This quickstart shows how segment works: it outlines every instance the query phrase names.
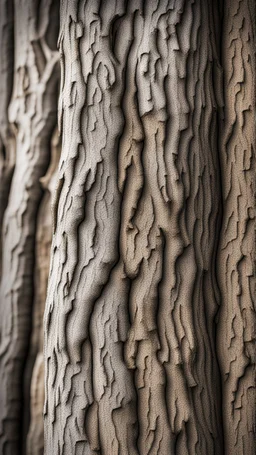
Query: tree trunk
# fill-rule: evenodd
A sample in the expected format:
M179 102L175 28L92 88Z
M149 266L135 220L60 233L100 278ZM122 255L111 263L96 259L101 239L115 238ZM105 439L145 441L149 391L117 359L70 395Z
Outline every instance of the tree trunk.
M0 375L1 379L0 398L0 453L13 455L21 453L23 385L23 373L29 342L31 326L31 314L33 298L33 279L34 253L37 213L42 194L39 180L45 173L50 159L50 142L53 130L56 125L58 67L58 54L54 48L58 31L58 20L50 23L52 7L59 4L48 0L40 3L32 0L14 0L14 12L15 34L14 38L15 52L13 92L9 112L9 122L15 127L16 153L16 160L7 209L4 217L2 239L3 248L2 259L2 277L0 291L1 312L0 327Z
M11 95L13 80L13 60L14 56L13 41L13 0L0 0L0 51L1 55L0 62L0 139L0 278L1 280L2 260L2 228L4 213L7 205L13 171L15 163L15 148L14 139L8 119L8 107Z
M218 232L220 227L220 193L217 108L221 101L221 71L218 59L218 36L221 23L215 3L210 1L146 2L120 0L115 2L65 0L61 3L60 46L62 77L60 99L60 126L63 138L58 184L53 208L54 232L45 322L45 360L46 364L45 453L77 454L182 455L223 453L220 375L216 354L216 315L220 302L215 269Z
M52 147L51 162L46 175L40 180L45 192L40 206L37 219L36 246L36 254L35 275L34 279L35 285L35 290L33 308L32 333L30 344L30 349L27 362L25 374L25 385L27 385L27 397L25 394L25 402L30 404L30 412L26 416L26 426L29 430L26 442L26 455L42 455L44 448L43 423L44 385L43 339L43 318L46 296L50 257L50 248L52 236L52 221L50 205L56 178L56 172L60 154L58 133L56 129L52 143Z
M256 11L254 0L19 0L0 0L0 425L0 455L187 455L254 455L256 450L256 432L255 205L255 90ZM57 103L59 79L59 59L61 64L59 115L60 137L57 130ZM60 53L56 52L58 32ZM43 425L43 404L44 400L45 435Z
M255 332L256 328L255 293L255 162L255 41L254 30L255 6L248 0L233 1L226 0L224 12L222 55L224 74L224 116L222 124L221 146L222 190L224 207L218 259L219 282L222 296L222 302L218 327L218 341L219 359L222 373L223 419L225 438L225 453L229 455L255 454L256 444L256 375L255 363L256 357Z

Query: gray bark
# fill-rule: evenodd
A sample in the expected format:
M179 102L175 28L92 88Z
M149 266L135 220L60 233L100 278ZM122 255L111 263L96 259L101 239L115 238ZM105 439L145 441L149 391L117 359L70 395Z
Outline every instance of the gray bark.
M24 378L27 393L24 398L25 403L30 403L30 412L25 414L26 422L26 426L29 430L26 440L26 455L42 455L44 450L43 414L44 394L44 372L43 349L43 317L45 305L48 277L50 257L50 248L52 236L52 219L50 205L55 185L57 168L59 160L60 150L60 144L57 129L53 137L51 151L51 162L46 174L40 181L44 190L44 195L39 210L37 218L36 246L35 251L35 274L34 278L35 288L33 307L32 332L30 342L30 348Z
M61 5L60 49L62 76L60 99L60 126L63 136L58 185L53 206L54 232L45 321L46 400L45 407L45 453L78 454L100 454L182 455L223 453L220 378L215 345L215 317L220 303L215 273L216 235L219 229L220 197L217 126L217 106L221 101L221 73L217 54L218 12L211 1L112 2L64 0Z
M0 425L0 454L9 455L78 455L254 455L256 448L255 237L255 51L256 13L254 0L61 0L60 5L59 55L56 48L59 25L59 0L0 0ZM59 58L61 66L59 125L62 134L61 157L58 171L60 144L56 127L59 71ZM49 282L44 323L43 319L49 270ZM45 437L42 415L44 398Z
M15 52L13 89L9 112L9 121L15 128L16 159L7 208L4 216L2 238L3 249L2 254L2 277L0 287L0 375L1 379L0 396L0 454L14 455L21 452L23 381L23 372L28 349L31 326L31 313L33 298L33 280L34 252L37 212L42 194L39 179L45 174L50 156L50 139L56 123L58 70L58 52L52 48L58 31L58 21L49 22L52 0L37 3L32 0L14 1L14 38Z

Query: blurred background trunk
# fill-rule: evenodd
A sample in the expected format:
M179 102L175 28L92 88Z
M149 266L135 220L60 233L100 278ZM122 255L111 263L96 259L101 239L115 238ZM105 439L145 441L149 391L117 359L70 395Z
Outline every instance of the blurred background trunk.
M1 78L0 82L1 110L1 161L0 165L1 175L0 200L1 242L0 326L0 453L14 455L26 452L26 438L29 430L28 453L42 453L42 428L43 370L38 371L42 346L41 326L48 270L51 221L49 209L50 188L47 182L44 189L40 181L47 171L53 153L56 159L56 145L51 145L53 136L57 123L57 107L59 72L59 56L57 50L57 40L59 25L59 2L54 0L37 1L31 0L23 0L5 1L1 0L0 34L1 38ZM32 407L30 425L29 423L29 408ZM31 440L35 444L31 452ZM33 375L34 363L36 369Z

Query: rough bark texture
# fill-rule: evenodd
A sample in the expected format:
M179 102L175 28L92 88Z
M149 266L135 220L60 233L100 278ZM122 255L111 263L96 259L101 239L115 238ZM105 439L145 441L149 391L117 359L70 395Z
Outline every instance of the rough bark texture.
M222 61L224 72L224 114L221 139L222 190L223 196L223 216L218 263L219 280L222 297L222 302L218 327L218 343L219 357L222 375L223 419L225 438L225 453L229 455L255 454L256 446L256 349L255 338L256 334L255 281L255 117L255 57L256 43L254 34L255 28L255 4L247 0L234 1L226 0L224 7L224 15L222 49Z
M13 41L13 0L1 0L0 3L0 64L0 277L1 279L2 259L2 227L4 212L7 205L10 187L15 161L15 145L8 118L8 108L11 95L13 80L13 60L14 56Z
M35 251L36 256L35 273L35 290L33 306L33 311L32 332L30 344L30 350L27 362L24 382L27 390L24 399L25 403L30 403L30 411L26 416L26 426L30 428L26 440L26 455L42 455L44 448L43 423L44 385L43 342L43 317L45 305L48 276L50 260L50 248L52 237L52 219L50 205L56 178L56 173L60 152L58 132L56 130L53 137L52 146L51 162L46 175L40 179L42 185L45 192L41 203L37 218L36 248Z
M217 104L221 97L219 88L220 70L216 55L215 20L217 15L212 1L118 1L114 2L63 0L61 6L60 50L62 73L60 104L60 125L63 135L59 177L53 209L54 231L45 323L46 398L45 409L45 449L47 454L170 455L223 454L220 390L220 375L216 358L215 317L219 303L219 295L215 274L216 238L219 229L220 197L217 127Z
M11 186L8 204L4 218L2 240L3 244L2 267L2 277L0 291L0 375L1 379L0 396L0 453L14 455L21 452L21 442L23 371L28 348L31 325L31 313L33 296L34 252L37 212L42 194L39 179L45 174L50 158L50 140L56 123L58 67L58 54L56 50L56 36L58 32L58 20L52 16L56 3L49 0L38 2L31 0L14 0L15 44L14 79L12 98L9 110L9 120L15 128L16 150L16 164ZM53 22L48 22L51 16Z
M0 455L207 455L254 455L256 451L256 431L255 184L256 40L255 1L249 0L60 0L59 54L56 50L59 27L59 0L0 0ZM61 62L61 85L59 105L59 124L62 134L62 152L58 171L60 144L56 127L59 68ZM50 271L44 325L43 318L49 267ZM45 445L42 412L45 399ZM54 233L50 260L52 229Z

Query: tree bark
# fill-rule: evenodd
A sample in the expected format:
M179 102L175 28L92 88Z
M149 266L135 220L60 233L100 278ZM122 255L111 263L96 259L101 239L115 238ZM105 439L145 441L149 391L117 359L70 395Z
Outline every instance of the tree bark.
M30 412L25 414L26 425L26 429L29 428L28 435L25 439L26 443L26 455L43 455L44 451L43 415L44 393L44 373L43 350L43 317L45 305L47 287L50 257L50 249L52 237L52 219L50 206L55 183L60 151L60 145L57 129L53 137L51 151L51 162L46 174L40 181L44 190L44 195L39 210L37 218L36 246L35 253L36 258L34 283L35 281L35 290L33 306L32 334L31 336L30 347L25 374L25 383L27 391L24 400L26 403L30 403Z
M223 216L218 259L219 282L222 296L222 302L218 327L218 350L222 376L223 418L225 441L225 453L229 455L255 454L256 444L256 371L255 367L256 353L255 337L256 333L255 288L255 144L255 45L255 4L247 0L236 1L228 0L224 3L224 15L222 49L222 62L224 73L224 116L221 127L221 160L223 207Z
M0 3L0 50L1 54L0 63L0 140L0 278L1 280L2 260L2 228L4 213L7 205L15 161L15 146L14 139L8 119L8 108L11 96L13 80L13 63L14 58L13 39L13 0L2 0Z
M14 0L14 10L15 34L14 39L15 47L14 80L12 97L9 109L9 121L16 129L16 163L9 196L8 206L5 212L2 237L3 241L2 276L0 291L1 312L0 327L0 375L1 379L0 398L0 453L12 455L21 453L22 424L23 372L28 349L31 326L31 313L33 298L33 277L35 234L38 208L42 195L39 180L46 172L50 156L50 139L56 123L58 70L58 54L54 48L58 31L58 21L50 22L53 1L49 0L42 2Z
M255 293L256 261L255 208L256 12L253 0L53 0L0 0L0 425L0 455L254 455L256 448L256 343ZM57 99L59 92L59 58L61 65L59 116L60 137L57 131ZM45 442L42 416L44 398ZM62 152L58 170L60 139ZM56 51L58 32L60 54Z
M220 33L217 7L212 1L145 2L120 0L116 2L63 0L61 4L61 19L59 40L61 60L60 126L63 136L58 185L53 206L54 232L45 321L46 400L45 405L45 453L77 454L182 455L223 453L223 443L219 368L216 356L216 315L220 302L215 270L216 240L220 225L220 189L218 147L218 106L221 102L221 71L218 60L216 33Z

